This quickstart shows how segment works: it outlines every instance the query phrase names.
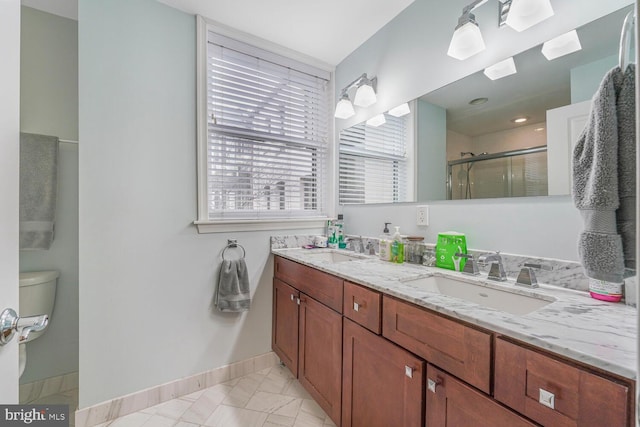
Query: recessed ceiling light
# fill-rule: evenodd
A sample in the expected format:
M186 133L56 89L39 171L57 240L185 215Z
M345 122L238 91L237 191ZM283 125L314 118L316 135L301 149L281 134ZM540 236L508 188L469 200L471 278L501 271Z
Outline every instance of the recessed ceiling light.
M535 128L534 131L536 132L540 132L545 130L545 127L537 127L539 128Z
M571 53L578 51L582 49L580 41L575 29L566 33L552 39L544 43L542 49L542 53L549 61Z
M519 124L519 123L523 123L527 121L529 118L525 116L521 116L523 117L518 117L511 119L511 122Z
M480 105L485 103L488 102L488 98L484 97L479 97L481 98L476 98L469 101L469 105Z

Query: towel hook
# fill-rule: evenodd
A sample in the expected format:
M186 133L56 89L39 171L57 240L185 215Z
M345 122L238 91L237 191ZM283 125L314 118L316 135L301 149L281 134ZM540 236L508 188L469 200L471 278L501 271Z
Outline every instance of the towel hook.
M227 244L227 245L223 250L222 255L222 259L226 261L225 254L225 253L228 249L233 248L240 248L242 252L242 254L241 259L245 258L246 252L243 246L237 243L237 239L228 239Z
M629 64L629 60L631 41L633 33L633 28L635 24L635 20L636 16L634 11L630 11L626 16L623 25L620 38L619 55L619 66L623 73Z

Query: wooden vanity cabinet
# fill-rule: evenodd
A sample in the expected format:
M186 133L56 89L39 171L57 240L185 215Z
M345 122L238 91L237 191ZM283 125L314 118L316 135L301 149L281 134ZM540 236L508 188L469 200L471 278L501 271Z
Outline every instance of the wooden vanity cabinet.
M439 367L458 377L488 394L491 394L491 380L492 334L463 324L414 305L385 295L383 299L383 336Z
M517 411L543 425L557 427L629 427L633 425L632 406L634 392L633 386L622 381L611 380L544 353L498 337L496 341L495 366L495 398Z
M426 427L535 427L535 424L506 408L482 393L469 386L441 370L429 364L427 368L426 415ZM548 425L555 427L555 423Z
M419 427L423 426L424 402L425 362L409 352L345 318L343 337L343 382L342 427Z
M298 379L308 392L338 426L340 423L341 410L342 362L342 280L318 270L275 256L273 300L272 349Z

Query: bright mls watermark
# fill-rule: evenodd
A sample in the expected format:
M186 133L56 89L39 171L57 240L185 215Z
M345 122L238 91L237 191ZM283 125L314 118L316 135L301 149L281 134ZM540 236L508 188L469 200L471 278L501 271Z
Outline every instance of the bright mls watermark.
M23 426L48 427L69 427L69 405L0 405L0 426L4 427Z

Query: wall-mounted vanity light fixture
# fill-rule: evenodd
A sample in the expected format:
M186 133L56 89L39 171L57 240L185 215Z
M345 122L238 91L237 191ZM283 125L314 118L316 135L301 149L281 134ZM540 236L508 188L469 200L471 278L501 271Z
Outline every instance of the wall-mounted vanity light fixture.
M571 53L578 51L582 49L580 41L576 30L572 30L568 32L552 39L544 43L542 49L542 53L549 61Z
M386 123L386 118L385 120L384 114L381 113L367 120L366 123L369 126L376 127L380 126L385 123Z
M493 65L484 69L484 74L492 80L496 80L516 73L517 72L515 64L513 57L510 57Z
M401 117L405 115L410 113L410 108L408 104L409 103L403 103L389 110L388 113L389 114L395 117Z
M519 32L523 31L549 18L555 14L549 0L505 0L499 2L499 10L500 24L505 24Z
M549 0L498 0L498 12L499 26L508 26L519 32L527 29L551 17L554 13ZM476 0L464 8L454 32L447 54L452 57L461 60L466 59L484 50L485 46L479 26L471 12L489 0Z
M475 20L475 16L471 12L489 0L476 0L463 9L462 15L459 17L458 22L453 34L447 54L455 59L464 60L484 50L485 46L478 24Z
M368 78L366 72L342 89L339 101L336 106L334 117L342 119L347 119L356 114L353 105L365 108L375 103L377 99L375 91L377 83L377 78L375 77L371 79ZM352 103L348 93L352 88L356 88L354 98Z

